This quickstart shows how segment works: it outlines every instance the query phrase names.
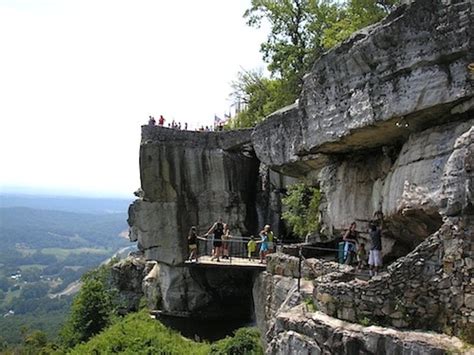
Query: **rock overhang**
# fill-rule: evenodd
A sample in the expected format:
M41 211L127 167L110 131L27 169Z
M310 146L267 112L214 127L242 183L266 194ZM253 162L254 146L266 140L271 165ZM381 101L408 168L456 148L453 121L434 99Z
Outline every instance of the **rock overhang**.
M474 33L473 6L469 1L446 2L433 0L420 0L408 5L403 5L378 24L362 30L321 57L304 79L303 90L298 103L276 112L256 127L252 135L252 140L257 157L265 164L285 174L302 177L314 167L319 168L324 165L326 155L352 153L356 151L368 150L387 145L401 145L410 134L436 125L472 116L472 102L474 87L468 67L474 60L473 40L470 34Z

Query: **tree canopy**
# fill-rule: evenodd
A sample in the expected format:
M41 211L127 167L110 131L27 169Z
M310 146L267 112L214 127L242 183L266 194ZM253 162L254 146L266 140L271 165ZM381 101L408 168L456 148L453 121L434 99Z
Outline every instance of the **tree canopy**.
M252 0L250 8L245 11L244 16L249 26L259 28L268 26L270 31L265 42L260 45L264 61L268 64L269 78L264 77L261 71L241 71L233 83L231 97L238 106L243 108L229 125L230 128L253 127L271 113L295 101L300 94L304 76L310 69L318 58L327 50L348 38L353 32L376 22L383 18L393 7L396 0L350 0L343 3L329 0Z

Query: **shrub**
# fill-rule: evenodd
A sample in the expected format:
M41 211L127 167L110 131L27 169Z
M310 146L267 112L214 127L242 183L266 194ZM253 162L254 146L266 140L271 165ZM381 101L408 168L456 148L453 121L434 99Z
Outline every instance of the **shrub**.
M288 188L288 194L282 200L283 205L287 210L283 212L282 217L287 223L291 230L297 235L304 238L307 234L315 232L319 229L319 207L321 195L319 189L315 187L309 186L303 183L299 183L293 185Z
M108 354L115 353L138 354L209 354L209 345L205 343L198 343L184 338L177 332L169 329L164 326L158 321L150 318L149 314L145 311L129 314L122 319L91 339L86 343L78 345L69 352L71 354Z
M235 333L234 337L227 337L211 345L211 354L231 355L258 354L263 354L263 350L260 339L260 334L257 329L253 328L239 328Z

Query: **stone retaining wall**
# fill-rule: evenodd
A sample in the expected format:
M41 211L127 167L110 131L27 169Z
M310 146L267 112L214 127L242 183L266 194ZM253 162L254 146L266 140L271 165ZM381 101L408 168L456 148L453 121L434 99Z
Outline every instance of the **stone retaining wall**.
M368 281L354 280L347 282L334 282L329 275L318 278L314 281L315 288L313 295L318 309L331 316L354 322L365 322L369 324L380 324L402 328L435 330L444 333L468 336L474 332L474 267L473 258L474 250L472 226L466 226L462 220L458 219L454 221L446 221L441 230L422 243L408 255L399 259L388 267L388 271Z

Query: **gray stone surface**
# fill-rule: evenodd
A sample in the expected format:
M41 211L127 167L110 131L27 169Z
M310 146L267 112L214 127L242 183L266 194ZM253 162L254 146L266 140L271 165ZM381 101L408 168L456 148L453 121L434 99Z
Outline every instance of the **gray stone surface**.
M301 288L301 293L297 292L297 281L295 278L282 276L278 275L274 275L268 272L265 272L258 275L255 280L253 287L253 300L255 312L255 317L257 325L261 333L263 342L267 343L271 340L272 332L276 318L276 315L280 312L288 310L303 302L304 299L310 299L313 287L311 283L303 280Z
M379 24L358 32L348 40L319 59L304 80L303 91L298 105L274 114L257 127L253 133L252 140L258 159L271 167L289 174L302 176L325 162L319 153L345 153L393 144L398 141L404 141L410 132L455 119L456 113L466 111L474 92L467 66L473 59L473 45L472 34L474 30L472 2L466 1L447 2L439 0L419 0L397 10Z
M450 201L463 200L463 205L467 206L471 197L473 173L470 167L463 169L464 161L469 165L473 155L472 150L474 119L437 126L411 135L406 143L401 147L400 152L392 155L383 150L352 156L348 159L336 158L321 170L319 178L326 202L322 212L322 220L325 233L336 237L339 231L345 228L354 220L359 221L359 230L364 231L367 227L366 221L373 219L375 211L382 211L386 217L386 236L404 243L411 249L429 235L438 229L441 224L441 218L448 210L442 206ZM453 214L453 201L448 214ZM450 178L449 188L445 181ZM385 250L383 254L388 254L391 250Z
M257 229L257 213L255 204L259 163L245 145L251 139L249 130L230 132L201 132L181 131L153 126L143 126L140 150L140 172L143 197L131 205L129 212L130 236L131 240L136 240L147 258L171 265L180 265L188 256L186 237L191 226L197 226L199 234L204 234L220 216L229 224L233 235L247 235Z
M234 269L187 267L180 267L161 264L159 270L159 285L161 297L160 308L166 312L179 314L184 313L190 316L206 319L250 319L251 315L252 296L251 292L254 275L254 271L235 268Z
M197 225L201 234L220 216L230 223L233 234L251 234L269 222L280 232L281 199L285 186L296 181L282 175L306 180L322 187L322 238L326 241L337 237L354 218L363 232L377 210L385 215L383 242L385 260L395 260L385 273L367 282L355 279L350 268L310 259L303 269L303 277L315 279L314 284L305 280L302 294L296 291L297 264L293 257L269 256L268 272L258 276L253 284L253 298L257 322L270 353L391 353L407 354L444 353L456 339L437 344L428 339L389 329L365 328L335 320L339 318L353 322L370 321L398 328L421 328L456 334L472 334L474 329L473 290L474 271L473 254L474 79L466 67L473 61L473 1L416 0L400 8L379 24L363 30L323 56L305 78L303 92L297 104L274 113L252 131L248 130L222 133L186 132L157 127L143 126L140 153L141 192L129 211L130 239L136 241L146 257L159 263L152 276L144 281L145 293L165 310L209 314L227 309L224 300L247 300L252 277L184 268L183 261L187 256L185 237L191 225ZM301 303L312 297L319 310L334 318L300 316Z
M308 312L302 305L289 311L279 313L276 318L275 326L272 330L271 340L266 350L266 354L378 354L424 354L471 353L472 351L459 339L443 335L418 332L406 332L375 326L365 327L332 318L320 312Z
M122 300L121 305L125 306L121 311L125 312L136 311L139 309L139 304L141 299L144 295L142 288L142 281L148 272L145 259L141 256L128 256L128 257L114 264L111 269L111 280L112 286L118 290L119 297Z

